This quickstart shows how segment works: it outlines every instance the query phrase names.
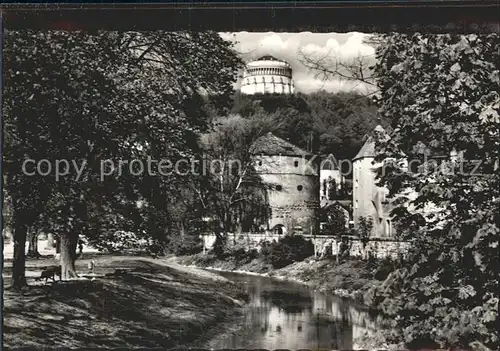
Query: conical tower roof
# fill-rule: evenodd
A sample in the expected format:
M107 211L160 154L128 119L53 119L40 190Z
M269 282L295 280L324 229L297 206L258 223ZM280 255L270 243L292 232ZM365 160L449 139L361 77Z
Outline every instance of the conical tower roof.
M363 158L371 157L371 158L375 157L375 144L376 138L381 136L383 137L387 137L387 134L385 130L381 125L377 125L372 132L369 133L363 138L367 140L365 142L357 154L353 159L353 161Z
M278 155L287 156L312 156L313 154L296 146L285 140L280 138L270 132L265 135L257 139L252 146L251 150L252 154L257 155L280 156Z

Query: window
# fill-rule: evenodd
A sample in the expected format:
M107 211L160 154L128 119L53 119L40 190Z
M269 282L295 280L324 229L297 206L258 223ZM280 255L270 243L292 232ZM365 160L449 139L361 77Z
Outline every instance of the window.
M391 222L388 218L386 221L386 231L388 236L391 236L392 234L392 229Z
M294 161L294 166L297 167L298 167L299 163L298 161Z
M355 208L358 209L359 208L359 204L357 199L355 202Z
M277 185L276 188L277 191L281 191L282 190L282 186L281 185Z
M422 162L418 159L411 159L409 163L409 172L414 173L418 173L421 163Z
M302 185L298 185L297 188L298 191L302 191L303 187Z

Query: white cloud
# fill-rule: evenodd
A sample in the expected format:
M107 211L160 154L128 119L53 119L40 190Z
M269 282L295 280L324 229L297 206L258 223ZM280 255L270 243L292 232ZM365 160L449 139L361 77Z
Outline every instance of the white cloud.
M315 76L315 72L310 72L299 60L299 51L314 57L337 57L345 61L358 56L374 56L375 49L362 41L369 35L357 32L345 33L313 33L309 32L293 33L276 33L272 32L262 33L236 32L234 33L220 33L222 38L235 42L235 48L242 56L245 61L250 61L264 55L269 54L286 61L290 64L294 72L294 79L297 91L310 92L323 89L333 92L366 89L357 84L334 80L325 82Z
M294 79L296 90L305 93L311 93L316 91L323 90L336 93L339 92L355 91L360 93L365 94L372 92L366 85L354 82L336 79L332 79L327 81L314 77L305 75L303 76L299 76Z
M375 55L375 49L368 45L363 42L368 36L368 35L361 33L356 33L351 34L352 35L346 42L342 47L341 52L344 57L353 57L359 55L367 56L368 55Z

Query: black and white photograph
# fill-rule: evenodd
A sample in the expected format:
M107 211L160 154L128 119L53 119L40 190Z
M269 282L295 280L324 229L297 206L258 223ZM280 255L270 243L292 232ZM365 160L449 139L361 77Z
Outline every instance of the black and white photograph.
M498 313L500 206L500 73L500 30L478 31L262 30L219 30L190 28L138 30L131 23L128 30L70 28L25 29L3 26L1 59L3 302L3 347L7 349L40 349L277 350L499 350Z

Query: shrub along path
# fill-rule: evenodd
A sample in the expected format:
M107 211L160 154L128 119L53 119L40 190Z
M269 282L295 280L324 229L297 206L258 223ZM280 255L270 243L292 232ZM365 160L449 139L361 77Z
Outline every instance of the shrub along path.
M175 262L183 265L204 268L212 268L221 270L254 273L270 276L281 279L303 283L315 289L354 299L359 303L363 303L363 296L366 291L375 284L380 284L392 269L390 262L368 262L355 258L344 260L340 263L336 262L335 258L316 260L311 257L300 262L296 262L279 269L275 269L264 258L260 257L249 259L239 259L229 256L224 259L218 259L212 254L197 254L195 255L169 258L167 262Z

